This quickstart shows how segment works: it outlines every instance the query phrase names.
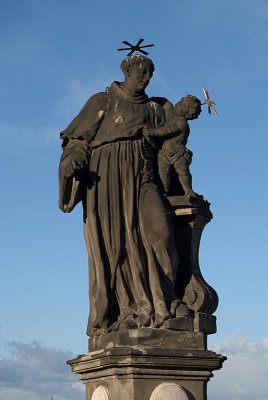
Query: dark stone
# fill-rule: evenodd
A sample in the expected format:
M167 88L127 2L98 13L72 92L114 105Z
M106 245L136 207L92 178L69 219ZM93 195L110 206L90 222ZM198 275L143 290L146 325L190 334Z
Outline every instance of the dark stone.
M217 332L216 320L216 316L208 314L202 313L197 313L199 312L195 313L194 326L194 330L197 332L203 332L207 334L213 334Z
M160 97L148 98L144 92L153 74L154 66L151 60L144 56L136 55L123 61L121 67L125 78L123 82L115 82L105 91L91 97L77 116L61 134L63 151L59 171L59 205L62 211L68 213L81 201L83 206L84 234L89 257L90 313L88 321L89 353L68 362L74 371L80 375L87 388L87 400L161 400L165 398L184 400L206 400L206 385L214 370L221 368L224 357L207 350L207 335L216 332L216 318L213 314L218 306L218 297L215 291L203 278L199 264L199 249L202 232L205 226L212 218L210 204L193 190L190 169L192 153L186 146L190 130L189 121L197 118L201 111L201 102L194 96L189 95L181 99L174 107L167 99Z
M192 331L193 329L193 319L188 317L178 317L170 319L169 319L163 322L163 328L169 329L177 331Z
M89 351L97 351L105 349L113 349L119 347L128 347L133 349L136 348L143 348L145 347L153 349L155 348L173 350L181 349L198 349L202 350L206 349L206 335L202 332L181 331L177 332L172 330L166 329L138 328L140 329L132 329L124 331L112 332L97 336L94 336L89 339Z
M192 321L185 319L169 321L177 316L176 308L172 311L172 304L178 300L182 300L190 310L211 314L216 310L218 299L215 291L206 283L201 274L198 262L199 243L204 226L212 217L208 202L201 196L173 196L165 198L154 183L154 172L153 165L155 149L145 140L138 135L128 139L132 147L137 146L137 172L138 174L140 161L147 157L142 168L147 168L144 181L144 174L141 175L140 188L127 180L123 182L114 173L115 165L106 166L106 156L116 163L119 147L128 153L130 149L124 148L128 140L113 139L110 144L105 142L90 150L90 141L85 134L85 139L81 140L83 117L79 114L62 135L65 145L60 168L60 204L63 211L71 211L78 200L83 200L84 208L85 234L89 255L91 315L89 320L88 335L102 334L113 330L143 327L161 327L178 330L191 330ZM102 153L106 151L107 145L110 150L114 148L112 155L106 154L103 168L106 172L100 175L94 169L93 161L95 153L101 149ZM79 170L79 176L69 175L68 165L73 158L85 157L83 170ZM107 101L107 94L101 94L89 101L95 112ZM130 189L125 192L125 208L120 207L123 184ZM128 98L120 100L126 108ZM144 106L148 105L146 98L142 99ZM94 111L88 109L88 119ZM120 168L127 169L127 164L121 164ZM159 117L163 112L158 104ZM91 162L89 170L85 170L87 164ZM98 157L98 166L103 162ZM138 198L134 190L139 190ZM144 233L140 233L140 223ZM178 271L174 277L173 269ZM102 181L108 182L102 187ZM140 243L138 248L134 241ZM106 179L111 178L111 183ZM158 262L161 267L159 271Z
M144 91L154 71L153 62L144 56L135 56L122 62L121 66L125 76L124 82L114 82L106 92L99 93L90 98L79 114L61 134L63 141L63 153L60 165L60 207L65 212L71 211L78 200L83 200L85 235L89 258L90 286L90 313L87 332L89 336L113 331L143 327L161 327L167 319L176 318L176 308L174 304L181 304L175 289L176 271L178 267L178 253L175 242L173 215L168 202L158 186L157 173L157 156L160 144L159 140L170 136L173 132L158 132L154 129L165 125L166 120L164 107L146 96Z
M201 237L204 227L213 217L210 211L208 202L201 198L191 198L167 197L174 210L175 236L176 245L179 256L179 263L177 276L175 286L177 297L182 299L193 311L212 315L218 307L218 297L215 291L205 280L202 275L199 264L199 249Z

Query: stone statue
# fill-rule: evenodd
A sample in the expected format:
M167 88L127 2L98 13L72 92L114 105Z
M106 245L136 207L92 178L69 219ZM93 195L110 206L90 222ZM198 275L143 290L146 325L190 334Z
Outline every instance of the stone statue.
M190 133L190 128L187 121L192 120L197 118L201 112L201 101L195 96L188 95L182 98L174 107L166 98L153 98L153 100L161 104L165 111L166 122L164 126L156 128L154 134L162 137L166 134L162 141L158 155L158 170L164 193L168 195L170 194L172 182L172 169L174 169L178 175L179 180L185 195L195 197L198 195L192 190L192 177L189 169L192 159L192 152L185 147ZM150 132L150 128L146 127L143 130Z
M107 90L91 97L80 112L61 134L63 151L59 171L59 206L63 212L71 212L80 201L83 206L84 234L88 252L90 308L87 333L90 338L88 352L68 362L74 372L81 374L81 379L86 385L86 400L93 400L98 398L115 400L166 399L205 400L207 383L213 370L220 369L225 357L207 350L207 335L216 332L216 318L213 314L217 307L218 299L216 292L203 280L198 261L199 244L203 228L212 218L208 202L193 191L191 174L189 169L192 153L186 147L190 130L188 121L197 118L201 111L201 103L196 97L188 95L174 106L164 97L148 98L144 92L154 72L154 65L143 49L152 45L140 46L144 39L140 39L135 46L126 41L130 51L128 58L122 61L121 68L124 74L124 82L113 82ZM146 55L131 55L135 51L139 51Z
M156 129L165 124L165 109L158 103L148 98L144 92L154 72L153 62L145 56L135 55L123 61L121 67L125 77L124 82L114 82L105 92L97 94L90 98L78 115L61 134L63 141L63 151L60 167L60 208L65 212L70 212L77 203L82 199L84 212L84 230L89 259L90 289L90 312L88 328L88 336L118 329L145 327L161 327L167 319L191 315L190 309L175 295L174 287L178 264L178 255L174 240L174 231L171 219L172 211L168 203L156 184L155 168L157 157L157 149L151 143L158 137L169 137L170 133ZM152 129L153 135L143 133L144 126Z

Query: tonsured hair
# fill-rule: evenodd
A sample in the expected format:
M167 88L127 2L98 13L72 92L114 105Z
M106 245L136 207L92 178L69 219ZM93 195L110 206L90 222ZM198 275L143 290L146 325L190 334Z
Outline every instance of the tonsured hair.
M142 65L148 64L150 68L151 72L154 72L154 65L152 60L142 55L137 54L137 55L132 56L127 58L122 61L120 66L123 72L125 73L133 68L137 66Z

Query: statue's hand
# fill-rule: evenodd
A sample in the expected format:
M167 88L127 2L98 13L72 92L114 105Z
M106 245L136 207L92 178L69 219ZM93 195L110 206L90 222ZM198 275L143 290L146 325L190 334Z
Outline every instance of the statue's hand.
M149 126L143 126L142 131L143 136L147 137L154 136L154 132L153 132L154 130L153 129L148 127Z
M88 164L87 156L80 151L78 150L74 151L67 156L64 160L65 166L65 176L68 178L75 175L75 173L82 170L89 165Z
M164 126L156 128L149 128L148 126L144 126L142 129L143 135L146 137L162 137L169 136L171 132L170 133L170 129L168 125L164 125Z
M61 174L68 178L75 176L77 172L79 172L88 166L90 155L89 151L85 143L81 141L77 140L72 140L65 148L61 158L61 166L60 168Z

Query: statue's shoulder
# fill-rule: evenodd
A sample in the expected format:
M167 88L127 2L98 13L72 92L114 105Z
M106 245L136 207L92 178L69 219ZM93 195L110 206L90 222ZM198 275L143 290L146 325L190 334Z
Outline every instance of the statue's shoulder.
M107 89L106 91L100 92L99 92L95 94L90 97L92 99L97 99L95 100L105 98L107 97L107 92L108 94Z
M158 104L162 107L166 107L170 106L173 107L173 104L165 97L152 97L151 96L150 101L154 101L153 102Z
M88 107L86 106L91 105L101 103L105 103L107 100L107 96L108 96L106 91L104 92L100 92L93 95L89 98L84 107Z
M107 105L107 92L100 92L91 96L87 101L76 117L70 123L65 130L60 133L60 137L63 139L67 137L71 137L75 138L81 136L82 138L85 132L91 130L91 125L95 123L98 118L100 111L102 114L106 111Z
M169 118L174 115L174 110L173 105L167 98L163 97L152 97L151 100L152 101L159 105L159 106L163 108L164 111L167 118Z
M87 117L88 113L93 114L99 110L105 110L107 106L108 99L107 92L100 92L91 96L87 101L79 113L77 117L82 118Z
M163 107L168 104L169 104L173 105L172 104L167 98L163 97L152 97L151 96L150 101L154 102Z
M173 105L167 98L163 97L152 97L150 100L156 103L160 106L165 110L165 113L169 112L173 112Z

